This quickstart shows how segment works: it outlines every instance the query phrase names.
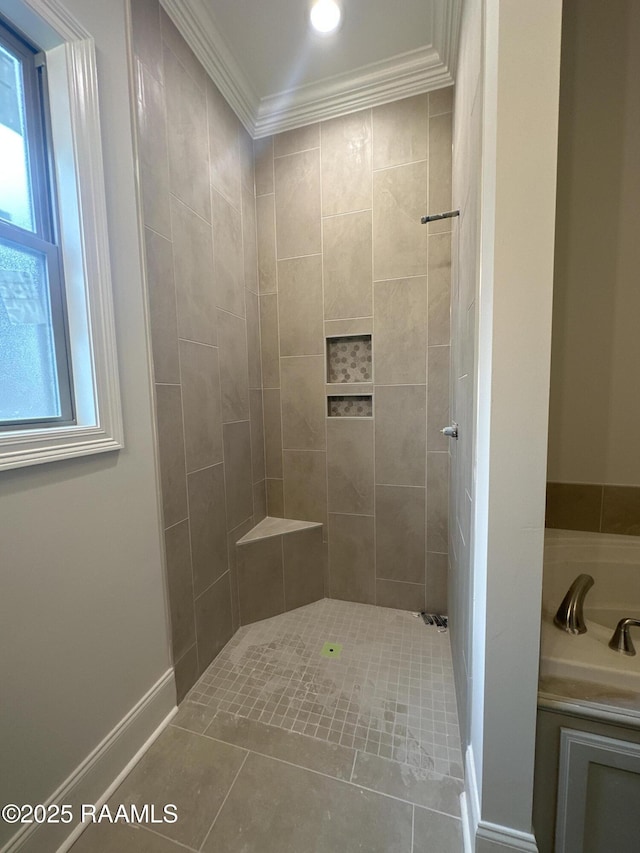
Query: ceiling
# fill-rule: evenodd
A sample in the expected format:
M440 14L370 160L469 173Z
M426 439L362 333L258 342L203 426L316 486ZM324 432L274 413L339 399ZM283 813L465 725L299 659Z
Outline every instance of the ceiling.
M456 58L461 0L343 0L344 21L338 32L325 38L312 34L308 25L309 0L161 0L164 7L253 137L258 137L452 84Z

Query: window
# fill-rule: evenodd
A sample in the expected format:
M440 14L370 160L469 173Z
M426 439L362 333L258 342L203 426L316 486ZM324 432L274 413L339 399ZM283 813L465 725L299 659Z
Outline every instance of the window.
M61 257L57 241L57 210L49 160L51 149L44 55L13 32L0 17L0 356L2 363L0 374L0 430L36 425L74 423L74 413Z
M60 0L0 0L0 470L123 448L121 412L113 315L107 219L94 40Z

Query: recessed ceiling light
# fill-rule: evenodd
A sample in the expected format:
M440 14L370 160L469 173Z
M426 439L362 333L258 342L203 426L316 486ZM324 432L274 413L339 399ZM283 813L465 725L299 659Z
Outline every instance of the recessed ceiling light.
M311 24L315 31L322 35L326 35L335 31L341 22L342 12L340 5L336 0L317 0L313 4L310 11L310 18Z

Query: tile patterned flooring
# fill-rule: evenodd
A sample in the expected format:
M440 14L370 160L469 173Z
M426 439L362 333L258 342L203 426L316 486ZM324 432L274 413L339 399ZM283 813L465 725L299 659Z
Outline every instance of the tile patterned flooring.
M448 637L409 612L326 599L240 629L192 690L187 699L232 714L407 763L416 768L462 778L462 765L450 650ZM319 654L325 641L342 644L340 658L324 658Z
M408 612L326 599L297 610L241 628L192 689L174 719L110 799L110 804L177 804L178 823L139 827L103 824L90 827L73 846L72 853L179 853L186 850L208 853L356 853L423 853L433 850L462 853L459 796L462 790L460 747L448 636ZM339 657L325 658L320 653L325 643L342 645Z

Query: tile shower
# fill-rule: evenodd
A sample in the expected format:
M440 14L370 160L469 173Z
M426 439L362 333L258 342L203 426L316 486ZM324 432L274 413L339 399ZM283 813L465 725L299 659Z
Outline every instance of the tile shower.
M313 580L288 595L301 605L321 596L412 610L446 611L449 446L438 430L448 422L450 220L424 227L419 220L428 211L450 207L452 97L450 89L414 97L252 141L157 0L138 0L132 4L138 135L159 451L171 622L179 699L191 688L242 623L287 610L287 590L295 590L293 581L270 590L272 609L263 612L259 601L267 587L255 578L255 542L235 545L268 516L323 524ZM280 535L281 557L272 541L264 563L276 579L289 535Z

